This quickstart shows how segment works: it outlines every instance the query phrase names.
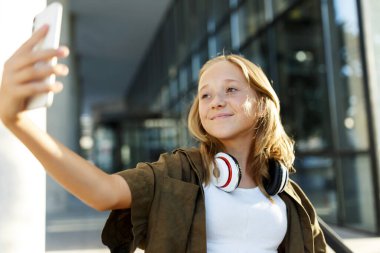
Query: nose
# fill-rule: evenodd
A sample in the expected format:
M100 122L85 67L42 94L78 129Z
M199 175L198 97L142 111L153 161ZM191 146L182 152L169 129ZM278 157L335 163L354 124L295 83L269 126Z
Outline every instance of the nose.
M212 100L210 105L212 109L223 108L226 104L226 102L224 96L220 94L218 94L214 96Z

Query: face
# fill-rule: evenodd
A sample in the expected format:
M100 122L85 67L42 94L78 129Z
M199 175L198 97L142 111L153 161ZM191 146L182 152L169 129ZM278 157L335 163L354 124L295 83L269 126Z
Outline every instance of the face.
M224 144L230 141L248 140L252 141L253 133L252 129L255 122L255 104L256 100L255 91L249 85L240 68L229 61L221 61L212 64L203 74L200 78L198 90L199 100L199 115L203 126L207 133L218 139Z

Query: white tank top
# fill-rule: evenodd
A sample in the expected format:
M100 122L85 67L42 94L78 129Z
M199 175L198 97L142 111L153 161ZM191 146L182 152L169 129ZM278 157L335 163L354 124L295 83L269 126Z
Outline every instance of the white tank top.
M220 190L211 183L204 188L205 196L206 218L207 253L275 253L286 233L287 227L287 216L285 204L279 196L272 196L274 204L262 193L258 187L249 189L237 188L233 192L229 193Z

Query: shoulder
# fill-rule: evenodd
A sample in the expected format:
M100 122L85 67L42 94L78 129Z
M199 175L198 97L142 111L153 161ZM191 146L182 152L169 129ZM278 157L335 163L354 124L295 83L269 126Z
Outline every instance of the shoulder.
M172 151L161 154L158 161L151 163L146 163L151 167L153 171L156 176L166 176L174 178L181 179L185 177L190 173L195 172L199 177L202 170L202 158L199 149L195 148L179 148Z
M148 163L146 163L154 168L159 169L163 168L170 169L177 168L178 166L185 165L189 163L193 163L197 164L201 162L201 156L198 148L179 148L169 152L163 153L161 154L159 158L156 162Z
M302 202L305 199L307 199L307 197L303 190L301 188L296 182L291 179L289 179L289 182L284 189L285 193L287 193L287 194L298 202Z
M200 158L201 158L200 152L198 148L178 148L169 152L163 153L160 155L159 160L155 163L159 162L177 160L180 161L185 158L186 158L189 160L196 160Z

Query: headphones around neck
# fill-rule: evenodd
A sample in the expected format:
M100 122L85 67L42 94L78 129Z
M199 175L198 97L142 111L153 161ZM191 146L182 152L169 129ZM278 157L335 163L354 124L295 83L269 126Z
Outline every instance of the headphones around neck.
M237 161L231 154L220 152L215 155L215 164L218 168L217 170L213 167L211 171L211 179L213 184L218 188L222 190L227 192L231 192L237 188L240 182L241 178L241 170ZM288 169L284 166L278 161L274 159L269 159L268 163L268 167L269 179L264 179L263 184L264 188L268 195L273 196L283 191L289 179L289 174Z

